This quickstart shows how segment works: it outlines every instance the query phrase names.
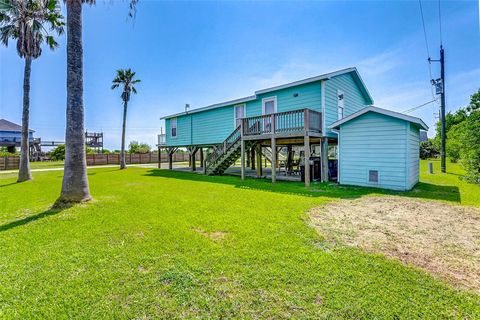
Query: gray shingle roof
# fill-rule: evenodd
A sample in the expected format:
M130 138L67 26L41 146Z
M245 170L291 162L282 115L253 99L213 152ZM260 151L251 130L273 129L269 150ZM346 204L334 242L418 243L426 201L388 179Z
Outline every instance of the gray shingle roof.
M0 119L0 131L15 132L21 132L22 128L20 125L14 123L4 119ZM30 129L30 130L28 131L33 132L35 131Z

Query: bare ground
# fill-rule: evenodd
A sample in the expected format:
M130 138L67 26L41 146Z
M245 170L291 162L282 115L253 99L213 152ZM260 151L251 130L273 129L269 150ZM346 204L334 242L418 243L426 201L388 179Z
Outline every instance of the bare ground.
M365 197L354 200L345 200L328 204L328 205L310 210L310 216L314 226L328 241L337 245L345 245L357 247L370 252L382 253L391 258L395 258L405 263L417 266L437 277L442 278L457 286L464 287L480 292L480 210L472 207L456 206L441 202L415 200L408 197Z

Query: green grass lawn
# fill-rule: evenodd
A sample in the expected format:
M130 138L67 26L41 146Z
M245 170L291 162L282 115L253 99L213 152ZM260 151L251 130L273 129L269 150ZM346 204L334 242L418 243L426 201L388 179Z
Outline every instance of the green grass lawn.
M36 162L31 162L30 164L30 168L33 169L39 169L56 168L60 168L64 166L64 161L40 161Z
M269 181L249 179L243 182L237 177L209 177L188 173L133 167L121 172L116 168L89 168L89 179L94 202L58 211L48 210L60 192L62 171L35 172L33 181L20 184L15 183L15 174L0 174L0 318L281 318L384 318L388 319L439 318L480 318L480 297L474 293L457 289L418 270L376 254L369 254L357 249L330 247L310 226L305 212L310 208L338 199L385 193L443 200L468 205L480 206L480 187L467 184L457 179L462 170L456 165L449 165L449 174L426 175L426 162L422 162L422 181L414 191L406 193L384 192L380 190L317 184L309 192L299 183L279 182L273 186Z

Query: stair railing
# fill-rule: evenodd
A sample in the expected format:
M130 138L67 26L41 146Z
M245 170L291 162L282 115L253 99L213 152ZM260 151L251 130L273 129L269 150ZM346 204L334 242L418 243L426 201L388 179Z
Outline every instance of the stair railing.
M241 137L241 127L240 125L220 144L214 146L213 150L205 159L204 169L205 173L224 155L227 154L230 147L239 141Z

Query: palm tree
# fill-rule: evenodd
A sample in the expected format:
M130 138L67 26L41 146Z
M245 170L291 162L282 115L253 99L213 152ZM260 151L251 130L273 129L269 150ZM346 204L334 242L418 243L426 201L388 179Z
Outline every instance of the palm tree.
M135 73L130 69L123 69L117 70L117 74L112 83L113 83L111 89L115 89L122 85L123 89L121 96L124 104L123 116L122 133L121 149L120 158L120 169L126 169L125 154L125 134L126 126L127 106L130 99L130 94L132 91L135 95L137 93L136 89L134 85L142 81L138 79L134 79Z
M65 151L64 173L61 194L58 202L62 203L79 202L87 201L91 199L88 183L85 152L84 117L83 90L83 53L82 30L82 3L94 4L96 0L64 0L66 4L67 14L67 95L66 118Z
M65 139L66 153L61 194L58 203L83 202L91 199L88 182L87 175L85 152L84 119L83 90L83 54L82 31L82 3L94 4L96 0L64 0L67 8L67 91L66 134ZM136 6L139 0L130 0L130 16L134 18L136 11Z
M49 32L50 31L59 35L63 33L63 27L64 25L57 0L1 0L0 13L0 39L7 47L9 39L15 40L17 45L17 51L20 57L25 59L23 91L22 130L21 141L21 154L19 171L18 176L18 182L26 181L32 179L29 162L29 129L30 89L30 77L32 60L38 58L42 52L41 46L45 42L53 51L58 45L54 38Z

